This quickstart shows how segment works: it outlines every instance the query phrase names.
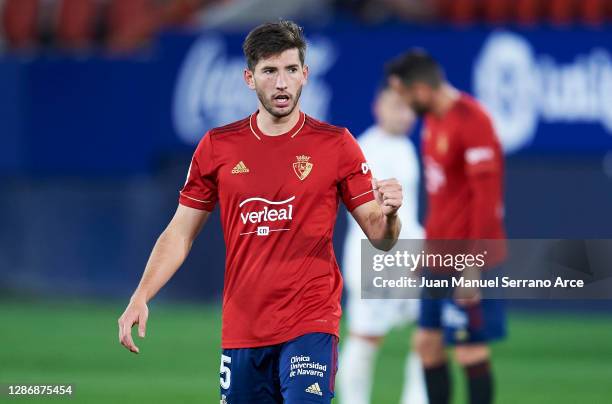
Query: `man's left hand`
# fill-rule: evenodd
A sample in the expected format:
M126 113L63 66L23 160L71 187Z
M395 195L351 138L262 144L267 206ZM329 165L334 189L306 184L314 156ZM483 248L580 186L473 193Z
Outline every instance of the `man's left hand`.
M388 217L396 215L398 210L401 206L403 201L402 187L398 181L394 178L383 180L378 180L373 177L372 182L374 193L377 203L381 206L383 214Z

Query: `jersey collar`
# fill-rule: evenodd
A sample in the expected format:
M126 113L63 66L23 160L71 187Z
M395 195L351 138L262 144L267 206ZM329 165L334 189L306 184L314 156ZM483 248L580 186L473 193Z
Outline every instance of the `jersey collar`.
M262 132L257 125L257 115L260 111L257 111L251 115L249 119L250 127L251 131L256 138L261 141L264 140L268 141L269 140L291 139L298 135L305 124L306 116L301 110L300 115L298 120L296 124L288 131L280 135L272 136L267 135Z

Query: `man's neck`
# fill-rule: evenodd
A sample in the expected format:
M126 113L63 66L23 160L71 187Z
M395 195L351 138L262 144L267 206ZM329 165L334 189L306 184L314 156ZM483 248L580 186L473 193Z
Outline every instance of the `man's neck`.
M455 88L449 84L445 83L438 89L434 99L434 103L432 111L434 115L438 117L442 117L452 108L454 104L460 97L460 92Z
M259 112L257 115L257 125L262 133L269 136L279 136L291 130L298 122L300 115L299 105L298 104L289 115L279 118L272 115L264 108L260 105Z

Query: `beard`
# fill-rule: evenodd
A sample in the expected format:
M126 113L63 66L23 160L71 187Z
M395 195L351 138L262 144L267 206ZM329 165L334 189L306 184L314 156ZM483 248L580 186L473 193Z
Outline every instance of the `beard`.
M425 115L430 111L429 107L423 104L419 103L412 103L411 107L415 114L420 118L421 118Z
M259 100L263 106L265 110L273 116L277 118L282 118L287 116L291 114L294 110L300 98L302 90L302 86L300 86L296 93L296 96L289 95L290 99L289 98L290 104L286 111L281 111L273 105L273 100L267 98L263 91L256 89L256 93Z

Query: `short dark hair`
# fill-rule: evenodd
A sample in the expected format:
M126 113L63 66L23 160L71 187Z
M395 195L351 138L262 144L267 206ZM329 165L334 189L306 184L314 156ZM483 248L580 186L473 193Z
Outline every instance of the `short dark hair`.
M307 47L302 28L292 21L284 20L280 20L277 22L271 22L260 25L252 30L247 36L243 44L243 51L247 60L248 67L252 72L260 59L281 53L289 49L297 48L299 52L300 64L304 65L306 47Z
M445 81L445 75L443 70L436 60L425 51L421 49L414 49L400 55L388 62L385 67L385 71L386 77L395 76L399 77L406 85L410 85L416 82L423 82L435 88L439 87Z

